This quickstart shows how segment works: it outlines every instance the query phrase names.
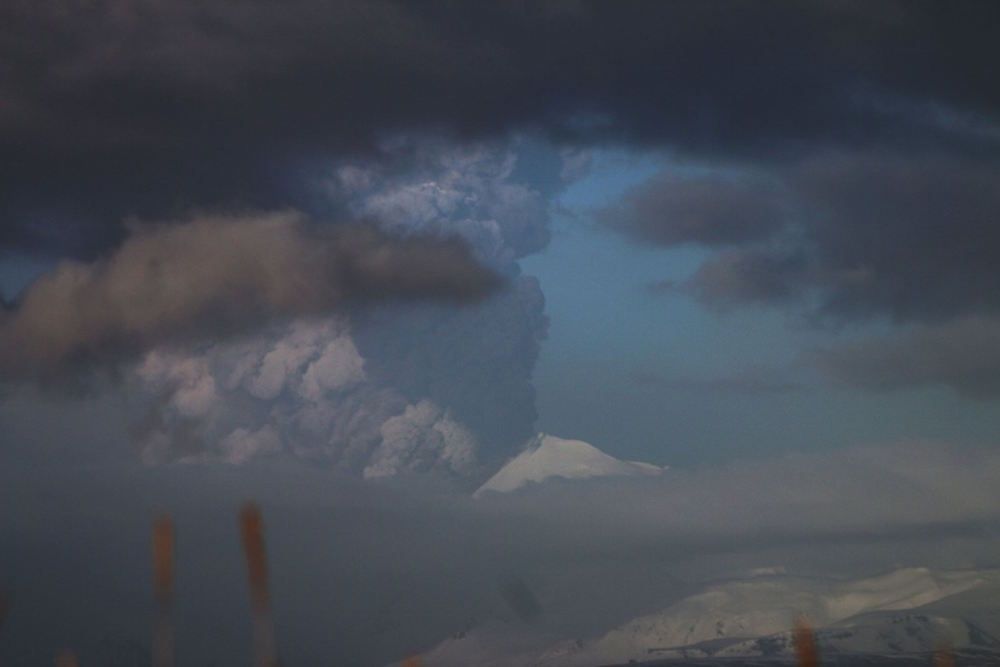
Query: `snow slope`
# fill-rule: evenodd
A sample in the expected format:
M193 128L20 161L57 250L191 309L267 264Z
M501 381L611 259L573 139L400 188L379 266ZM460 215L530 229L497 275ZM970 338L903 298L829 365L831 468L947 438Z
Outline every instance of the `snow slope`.
M586 667L673 658L688 659L789 656L792 651L790 627L797 616L804 615L817 630L817 640L823 653L882 655L912 654L930 651L946 642L956 647L1000 652L1000 571L935 572L924 568L907 568L879 576L849 581L766 575L715 584L654 614L638 617L591 640L569 639L553 643L543 650L527 652L523 643L515 650L503 651L496 641L484 655L483 638L496 632L485 630L482 638L476 630L445 642L423 658L426 667L441 667L454 664L481 665L507 665L511 667Z
M886 611L915 609L974 588L1000 581L997 574L968 571L936 573L924 568L907 568L876 577L844 582L784 576L755 578L717 585L677 603L658 613L637 618L580 647L581 661L566 664L587 664L664 657L679 653L668 649L724 640L767 637L786 633L796 617L803 614L816 628L824 628L860 615ZM759 654L760 648L746 643L727 648L725 655ZM877 649L868 638L857 649L863 652ZM886 640L881 647L888 651L892 640ZM845 650L851 641L841 641Z
M613 476L648 476L661 474L665 468L646 463L619 460L583 441L559 438L551 435L540 434L528 444L524 451L510 461L474 493L477 498L488 491L503 493L513 491L532 483L538 483L550 478L582 479Z

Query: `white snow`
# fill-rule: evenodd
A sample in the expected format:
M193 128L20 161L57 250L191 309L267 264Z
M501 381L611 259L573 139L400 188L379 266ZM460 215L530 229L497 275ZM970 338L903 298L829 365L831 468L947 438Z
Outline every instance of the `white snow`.
M758 638L785 632L799 615L804 615L814 627L821 628L861 614L884 611L913 609L984 584L987 580L981 573L970 571L936 573L924 568L906 568L881 576L845 582L784 576L735 581L711 587L703 592L685 599L657 613L637 618L609 632L597 640L584 646L584 652L608 662L654 657L664 649L687 646L713 640L741 638Z
M661 474L665 468L647 463L618 460L590 444L579 440L565 439L545 434L540 434L529 443L525 450L511 460L476 491L474 496L478 497L488 491L504 493L513 491L532 483L538 483L550 478L581 479L615 476L649 476Z
M566 639L549 644L545 650L525 651L525 640L501 647L495 629L485 627L468 632L461 641L447 640L422 658L426 667L443 667L455 664L548 667L588 667L664 658L743 657L792 652L791 627L795 619L803 614L815 628L821 651L878 654L930 651L946 638L954 647L973 646L1000 649L1000 618L995 601L1000 590L1000 572L994 570L937 572L924 568L905 568L880 576L847 581L782 575L753 577L715 584L654 614L638 617L592 640Z

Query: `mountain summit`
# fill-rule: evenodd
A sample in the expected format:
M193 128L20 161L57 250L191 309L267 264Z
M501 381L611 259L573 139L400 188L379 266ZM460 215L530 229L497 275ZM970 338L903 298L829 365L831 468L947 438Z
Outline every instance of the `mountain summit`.
M553 477L569 479L583 479L614 476L652 476L661 474L665 468L647 463L620 460L583 441L562 438L541 433L530 441L524 451L512 459L476 491L474 496L478 497L488 491L504 493L514 491L530 483L538 483Z

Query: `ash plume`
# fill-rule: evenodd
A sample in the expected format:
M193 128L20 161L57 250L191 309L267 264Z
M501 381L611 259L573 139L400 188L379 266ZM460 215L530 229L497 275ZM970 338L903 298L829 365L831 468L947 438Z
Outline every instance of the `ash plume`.
M397 300L334 312L311 313L271 323L246 336L218 338L210 343L157 345L147 351L129 374L133 393L150 397L133 431L143 459L150 463L177 461L222 461L238 464L269 457L294 457L372 479L429 472L450 477L475 477L487 467L501 460L533 434L536 415L531 375L547 325L539 281L522 274L517 260L547 244L549 214L544 193L523 184L517 176L519 155L517 142L457 147L442 141L408 141L387 144L380 159L330 165L316 187L348 218L374 220L379 235L431 244L437 239L462 239L475 261L472 286L484 270L504 281L488 298L464 302Z

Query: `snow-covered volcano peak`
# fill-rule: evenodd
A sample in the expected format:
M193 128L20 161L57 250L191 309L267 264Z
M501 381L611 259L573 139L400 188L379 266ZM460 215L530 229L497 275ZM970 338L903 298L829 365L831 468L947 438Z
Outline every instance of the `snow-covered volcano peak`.
M662 473L664 468L652 464L620 460L607 454L590 444L580 440L565 439L541 433L529 442L525 450L511 460L474 493L478 497L487 491L502 492L513 491L533 482L537 483L553 477L572 479L582 479L613 476L650 476Z

